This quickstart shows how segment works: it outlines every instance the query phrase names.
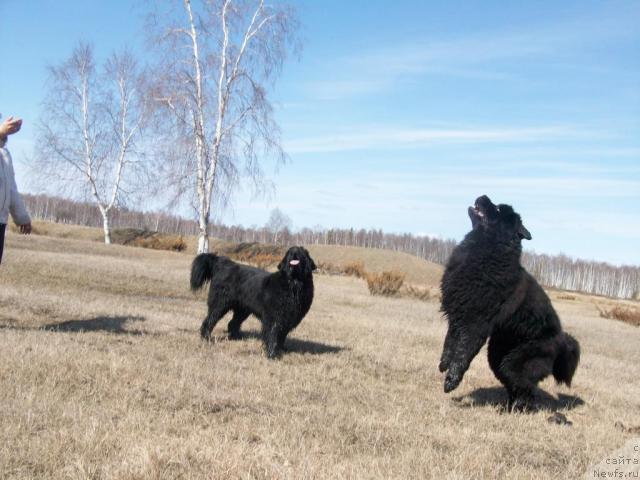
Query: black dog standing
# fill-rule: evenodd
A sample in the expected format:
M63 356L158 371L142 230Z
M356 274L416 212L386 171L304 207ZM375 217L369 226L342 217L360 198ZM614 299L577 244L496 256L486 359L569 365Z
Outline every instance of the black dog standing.
M208 314L200 329L201 335L204 339L208 339L217 322L229 311L233 311L233 316L228 325L229 339L237 339L241 337L240 330L241 325L252 313L262 322L262 338L269 358L275 358L283 351L286 335L299 324L311 307L314 290L312 271L317 267L304 247L291 247L277 267L278 271L273 274L260 269L238 264L225 257L209 254L200 254L193 261L191 272L191 287L194 291L200 289L206 281L210 281L210 288L208 298Z
M468 208L473 228L454 250L447 264L441 284L442 296L442 309L448 319L449 325L439 366L441 372L447 372L444 387L446 393L457 388L470 364L489 336L488 356L490 365L495 375L506 388L509 396L508 410L526 407L538 382L552 373L557 382L570 384L579 360L580 351L578 342L563 331L558 317L547 295L537 282L520 264L522 239L531 239L531 235L522 223L520 216L508 205L494 205L486 195L477 199L474 207Z

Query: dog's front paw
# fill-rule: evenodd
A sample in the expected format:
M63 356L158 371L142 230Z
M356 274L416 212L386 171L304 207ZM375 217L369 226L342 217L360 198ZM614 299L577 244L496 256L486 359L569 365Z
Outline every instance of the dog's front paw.
M448 393L452 391L458 387L462 380L462 375L454 373L449 371L446 376L444 384L444 393Z
M283 352L282 349L278 348L267 348L267 358L272 360L280 358Z
M200 335L202 339L206 341L210 341L211 339L211 333L205 324L202 324L200 330Z
M439 364L438 368L441 373L443 373L449 369L449 362L444 360L441 360Z

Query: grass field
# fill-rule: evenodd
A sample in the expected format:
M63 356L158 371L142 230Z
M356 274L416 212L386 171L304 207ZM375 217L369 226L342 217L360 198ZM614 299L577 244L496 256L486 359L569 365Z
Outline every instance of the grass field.
M566 327L582 344L583 356L571 391L546 380L537 395L542 410L528 414L504 414L501 410L507 398L487 366L485 351L478 355L459 389L445 396L437 365L446 326L436 301L371 297L362 279L316 275L316 297L309 315L287 340L290 353L277 361L266 360L257 337L258 321L245 322L246 339L232 343L225 338L226 320L214 329L215 342L202 343L197 332L206 311L203 293L195 296L187 289L191 254L102 245L87 235L85 240L9 234L0 277L0 478L192 479L199 478L285 479L388 478L584 478L592 478L592 466L639 434L640 386L638 379L640 328L599 317L597 305L614 301L552 291L552 297ZM547 420L556 409L573 422L572 426L553 424ZM315 255L333 257L349 252L312 250ZM384 260L368 259L371 269ZM438 280L425 274L427 286Z

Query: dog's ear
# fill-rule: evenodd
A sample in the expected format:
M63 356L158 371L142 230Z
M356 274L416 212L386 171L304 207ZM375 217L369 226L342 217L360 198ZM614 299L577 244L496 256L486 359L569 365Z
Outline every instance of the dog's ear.
M518 229L517 233L519 237L519 238L529 240L533 239L529 231L521 223Z
M287 263L287 255L285 255L285 256L280 262L277 266L278 271L279 270L283 270L285 267Z
M314 271L318 268L317 267L311 256L309 252L306 248L303 247L303 250L305 254L307 259L307 263L312 271Z
M292 253L290 248L285 254L283 258L279 264L278 263L277 269L286 273L289 275L292 273L292 268L290 264L290 261L292 257Z

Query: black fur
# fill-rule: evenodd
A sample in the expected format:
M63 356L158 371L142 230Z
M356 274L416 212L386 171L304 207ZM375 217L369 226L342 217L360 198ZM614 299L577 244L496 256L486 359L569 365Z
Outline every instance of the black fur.
M217 322L229 311L233 311L233 316L228 325L229 339L239 339L241 325L249 315L254 314L262 322L262 338L269 358L275 358L282 352L287 334L296 327L307 313L312 303L314 290L312 272L317 267L304 247L291 247L278 266L278 272L270 273L260 269L238 264L225 257L212 254L200 254L193 261L191 272L191 289L195 291L201 288L205 282L210 281L210 288L208 298L208 314L200 329L201 335L204 339L208 339Z
M487 196L477 198L475 206L468 209L473 228L454 250L448 262L442 280L442 309L448 319L449 324L439 367L441 372L447 372L444 385L445 393L457 388L470 364L489 336L488 355L491 369L507 390L509 398L508 409L526 407L537 383L551 373L558 382L570 385L579 360L580 350L578 342L562 330L561 323L547 295L537 282L520 264L522 238L531 240L531 235L522 223L520 216L508 205L494 205Z

